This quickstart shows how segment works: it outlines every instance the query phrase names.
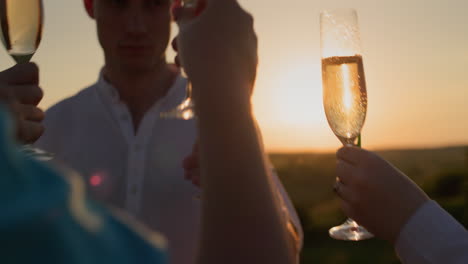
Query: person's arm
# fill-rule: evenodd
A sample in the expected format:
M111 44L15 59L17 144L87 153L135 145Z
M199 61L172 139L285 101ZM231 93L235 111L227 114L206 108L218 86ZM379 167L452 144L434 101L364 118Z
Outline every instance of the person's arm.
M251 114L250 93L256 73L257 59L257 41L253 28L252 18L241 9L236 0L210 0L200 16L191 20L189 14L178 15L180 30L178 41L181 61L192 83L199 128L202 198L202 231L198 263L204 264L219 263L281 263L294 263L294 258L288 242L287 231L272 185L264 159L262 145L257 134L255 121Z
M292 252L296 257L297 260L299 260L300 254L302 249L304 236L302 226L299 217L289 196L279 178L274 168L271 165L269 171L271 172L274 189L279 201L279 207L285 219L284 223L288 231L289 243L291 243Z
M302 249L303 241L303 231L300 220L295 209L293 204L280 179L279 178L273 165L266 154L264 152L264 159L269 172L273 187L272 192L276 194L277 207L281 210L280 213L284 216L283 222L288 232L288 237L289 247L292 251L291 250L291 254L295 256L295 262L299 263L300 254ZM263 144L263 140L261 131L257 122L257 132L258 140L262 145L262 149L264 148Z
M273 191L276 195L278 204L277 206L280 210L280 212L284 217L284 225L286 225L288 231L289 243L291 243L293 251L292 253L299 259L300 252L302 248L303 240L303 232L299 217L298 216L289 196L282 184L275 169L265 154L264 154L268 170L271 176ZM199 152L199 144L197 141L194 145L191 153L183 160L183 166L185 173L185 178L197 187L200 187L200 175ZM260 131L257 127L257 132L259 136L259 141L262 142Z
M433 201L412 181L408 177L375 153L353 147L346 147L339 150L337 154L338 161L337 166L337 182L335 186L335 190L342 200L342 206L345 213L372 232L376 236L389 241L394 245L398 255L403 263L433 264L440 263L468 263L468 234L465 228Z
M200 263L224 263L228 255L232 263L291 263L291 257L288 248L287 231L284 224L284 218L280 211L266 167L263 161L263 154L256 136L255 122L251 116L248 107L241 110L239 105L225 106L231 109L231 113L219 114L211 111L210 108L198 111L199 115L200 136L201 144L200 151L202 167L202 211L203 219Z

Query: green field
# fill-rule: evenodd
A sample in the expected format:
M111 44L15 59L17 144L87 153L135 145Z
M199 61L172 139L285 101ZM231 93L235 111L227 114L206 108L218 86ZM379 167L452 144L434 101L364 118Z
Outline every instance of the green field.
M334 170L336 161L334 153L327 154L301 153L288 154L272 153L270 158L290 195L300 216L304 230L305 238L301 259L301 263L331 263L335 264L344 263L399 263L393 249L387 242L376 239L360 242L346 242L334 240L328 237L328 228L341 223L345 218L339 209L339 202L331 190L334 180ZM449 148L406 150L379 151L378 153L393 164L410 177L456 218L468 227L468 147L451 147Z

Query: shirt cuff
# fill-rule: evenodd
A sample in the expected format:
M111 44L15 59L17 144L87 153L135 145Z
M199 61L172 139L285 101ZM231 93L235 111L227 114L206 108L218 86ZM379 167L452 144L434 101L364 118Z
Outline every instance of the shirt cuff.
M468 254L466 249L468 248L468 231L434 201L428 201L421 206L411 217L402 230L395 246L396 252L403 264L404 263L467 263Z

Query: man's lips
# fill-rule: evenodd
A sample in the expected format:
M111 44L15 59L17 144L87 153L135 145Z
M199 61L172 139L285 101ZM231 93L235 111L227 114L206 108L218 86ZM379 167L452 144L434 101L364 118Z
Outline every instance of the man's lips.
M150 46L142 45L121 45L120 47L119 45L119 50L120 50L125 53L134 54L142 54L150 52L151 48Z

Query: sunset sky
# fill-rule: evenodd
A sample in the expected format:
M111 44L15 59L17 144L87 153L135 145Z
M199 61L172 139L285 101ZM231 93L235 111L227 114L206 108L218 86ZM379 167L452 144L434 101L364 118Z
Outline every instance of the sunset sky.
M363 47L364 68L366 73L369 105L367 118L363 132L363 146L373 149L441 146L463 144L468 144L468 82L468 0L336 0L318 1L294 0L240 0L241 4L254 15L259 41L260 62L258 78L253 101L256 115L262 129L267 149L271 151L332 151L340 146L327 124L322 105L320 60L319 12L325 8L352 7L358 11ZM103 61L93 22L85 13L80 0L44 0L45 12L45 26L42 44L33 59L41 68L41 85L46 95L41 105L45 109L64 98L70 96L96 80ZM13 65L13 60L4 52L0 52L0 69L5 69ZM172 60L174 54L170 51L167 59Z

